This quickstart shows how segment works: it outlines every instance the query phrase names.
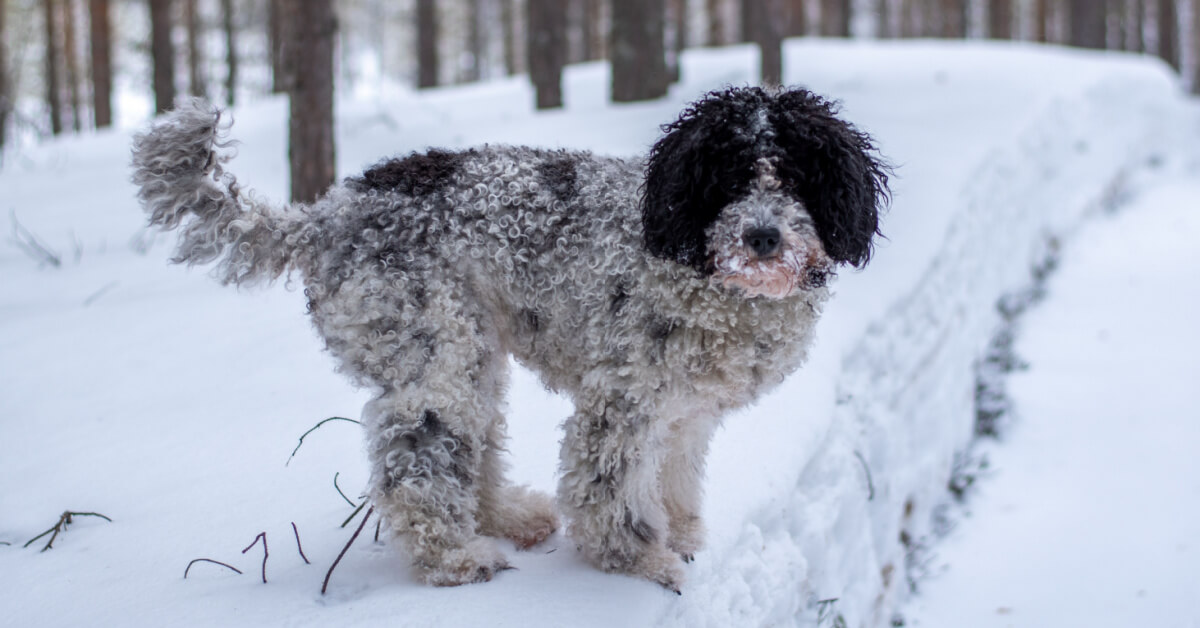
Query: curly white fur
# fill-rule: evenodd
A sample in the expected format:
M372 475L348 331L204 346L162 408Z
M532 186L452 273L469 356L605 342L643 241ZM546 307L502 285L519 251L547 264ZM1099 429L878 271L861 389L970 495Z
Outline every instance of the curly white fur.
M711 276L650 254L643 243L639 196L641 164L576 152L494 147L435 155L425 171L421 155L383 165L377 173L399 175L388 185L362 177L339 184L312 205L275 206L242 196L233 178L220 169L217 110L198 102L183 105L134 141L134 180L153 223L169 229L183 224L176 262L219 262L217 276L226 283L249 283L296 269L302 274L313 322L345 374L377 392L363 412L372 471L370 497L407 548L422 579L444 586L486 580L507 566L504 554L487 536L507 537L525 548L546 539L559 524L551 498L505 482L502 458L509 354L540 375L546 385L571 397L576 411L565 423L557 504L569 522L568 532L588 559L604 570L634 573L679 591L685 562L702 546L701 485L708 442L723 416L780 383L803 362L822 303L830 296L823 279L832 268L804 206L779 191L765 166L756 191L728 207L707 231L715 270ZM779 253L757 257L742 240L743 231L754 225L778 227L784 241Z

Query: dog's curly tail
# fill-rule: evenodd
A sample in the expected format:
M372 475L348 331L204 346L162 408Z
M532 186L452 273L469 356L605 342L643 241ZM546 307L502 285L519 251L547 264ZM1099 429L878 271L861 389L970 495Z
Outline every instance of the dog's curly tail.
M222 164L229 159L216 152L233 144L222 139L229 125L220 123L221 111L199 98L179 103L173 111L160 118L148 131L135 135L133 142L133 181L138 187L137 196L148 214L150 223L167 231L182 226L173 262L193 265L219 261L214 275L225 284L249 284L277 278L292 266L300 246L312 237L312 227L303 208L275 206L249 195L242 194L234 177L223 170Z

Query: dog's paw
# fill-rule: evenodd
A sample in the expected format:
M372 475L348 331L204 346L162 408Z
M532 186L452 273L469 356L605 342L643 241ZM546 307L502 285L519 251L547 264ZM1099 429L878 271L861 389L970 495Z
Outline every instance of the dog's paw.
M549 495L523 487L508 486L499 491L494 505L480 513L480 534L509 539L513 541L520 550L528 549L543 542L559 528L559 520L553 500Z
M672 550L661 546L650 547L638 558L631 571L632 575L640 576L657 583L677 595L682 595L682 587L684 580L683 562L680 556Z
M416 565L422 580L429 584L437 586L454 586L491 581L499 571L513 569L502 552L490 541L481 538L477 538L460 547L445 550L433 557L428 557Z
M670 524L670 531L667 546L681 557L685 563L693 562L695 554L703 548L706 533L702 520L697 516L672 518Z

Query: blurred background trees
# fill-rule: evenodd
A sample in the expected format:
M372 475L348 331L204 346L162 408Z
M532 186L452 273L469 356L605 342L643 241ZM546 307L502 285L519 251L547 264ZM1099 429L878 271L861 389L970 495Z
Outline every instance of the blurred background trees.
M0 0L0 148L18 138L31 141L57 134L139 122L152 112L169 109L177 94L201 95L227 105L272 94L297 94L314 82L333 89L391 84L426 88L527 74L531 106L550 108L563 106L562 71L567 64L593 61L610 64L614 102L659 98L688 71L680 61L684 48L750 43L760 50L762 83L773 84L802 75L802 69L784 67L783 40L788 37L889 38L927 37L1008 39L1155 54L1182 73L1195 91L1200 91L1200 0L315 0L311 3L288 0ZM330 61L290 30L311 25L296 18L311 5L329 5L335 19L327 30Z

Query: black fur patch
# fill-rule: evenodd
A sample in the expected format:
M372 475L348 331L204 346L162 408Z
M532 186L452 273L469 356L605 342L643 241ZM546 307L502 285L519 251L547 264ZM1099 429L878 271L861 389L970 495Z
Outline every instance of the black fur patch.
M431 149L424 153L413 153L403 158L393 159L380 163L364 172L363 176L349 180L365 189L394 190L410 196L423 196L439 191L448 185L467 157L472 156L477 152L473 150L454 152L437 149Z
M568 204L578 195L578 184L576 168L576 160L564 151L558 151L548 157L537 166L543 185L547 186L558 200Z
M803 88L774 93L753 87L714 91L689 106L676 121L663 127L665 134L652 149L647 163L642 203L643 235L646 247L652 254L692 267L702 273L711 273L704 232L719 216L723 208L747 195L757 176L756 163L762 157L774 162L785 190L808 209L827 253L836 261L862 267L869 259L873 237L878 234L878 210L887 199L887 165L873 157L875 149L869 137L835 116L835 106Z

